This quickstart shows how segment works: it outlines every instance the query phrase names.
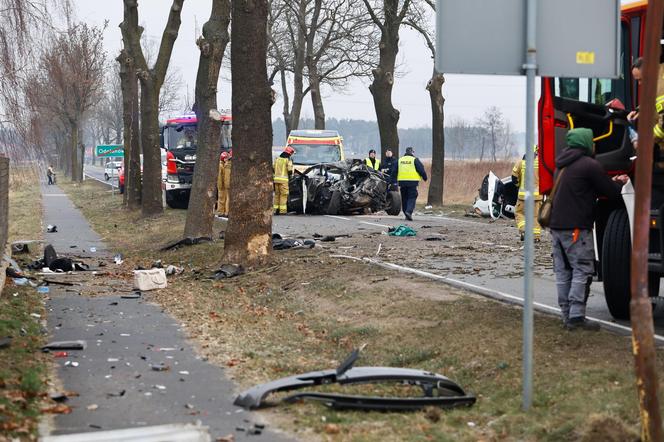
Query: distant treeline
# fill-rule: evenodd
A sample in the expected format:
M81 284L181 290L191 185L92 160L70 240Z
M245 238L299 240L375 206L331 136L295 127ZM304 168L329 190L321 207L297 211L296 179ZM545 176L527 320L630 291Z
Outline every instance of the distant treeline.
M497 158L512 158L520 149L523 134L515 134L504 127L495 129L493 138L490 131L478 125L472 125L457 119L445 128L446 142L446 157L456 159L479 158L491 159L494 139L495 141ZM366 156L369 150L373 148L379 151L380 141L377 122L365 120L327 118L326 123L326 129L337 130L344 137L344 145L348 156L357 157ZM414 147L417 155L424 158L431 157L432 136L430 127L399 129L400 146L402 154L408 146ZM285 144L287 136L283 119L273 120L273 144L276 146ZM314 129L314 119L301 119L299 129Z

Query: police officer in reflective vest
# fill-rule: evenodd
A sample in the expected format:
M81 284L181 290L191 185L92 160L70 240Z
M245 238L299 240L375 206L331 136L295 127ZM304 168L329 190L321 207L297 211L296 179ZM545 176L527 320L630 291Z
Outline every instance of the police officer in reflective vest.
M376 151L372 148L369 152L369 157L365 158L365 163L368 167L373 169L376 170L380 170L380 159L376 159Z
M412 221L412 214L415 208L417 198L418 194L417 189L420 180L428 181L427 175L423 165L419 159L415 157L413 148L408 146L404 156L399 159L397 165L397 179L401 194L402 204L403 211L406 219Z
M289 178L293 171L293 164L291 158L295 151L291 146L287 146L274 163L274 201L273 206L275 215L283 214L287 214L287 207L289 191Z
M525 215L525 201L526 191L525 187L526 159L525 154L522 159L517 162L513 168L512 173L512 182L519 187L517 204L515 210L515 218L521 241L525 239L525 226L526 222ZM535 241L540 242L541 228L537 220L537 216L541 206L542 200L542 196L539 192L539 164L537 152L538 152L537 146L534 147L534 201L535 205L534 216L534 225L533 230Z

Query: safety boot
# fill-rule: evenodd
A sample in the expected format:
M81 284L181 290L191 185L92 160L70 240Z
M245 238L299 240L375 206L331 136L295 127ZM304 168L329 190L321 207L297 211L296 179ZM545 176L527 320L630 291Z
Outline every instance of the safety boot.
M595 331L600 331L600 325L596 322L592 322L583 317L577 317L575 318L570 318L565 325L565 328L570 331L580 330Z

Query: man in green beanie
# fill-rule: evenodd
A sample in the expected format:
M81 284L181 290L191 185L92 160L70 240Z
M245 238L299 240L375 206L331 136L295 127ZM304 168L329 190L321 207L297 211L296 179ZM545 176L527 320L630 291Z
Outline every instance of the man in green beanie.
M552 235L554 268L559 303L565 328L569 330L583 329L588 330L599 330L599 324L586 321L585 317L586 303L586 295L594 273L594 242L593 238L594 210L598 197L603 196L619 203L621 197L620 188L630 179L625 175L609 178L600 163L593 158L594 152L593 131L586 128L570 129L567 134L567 148L560 153L556 161L556 190L553 196L551 219L549 225Z

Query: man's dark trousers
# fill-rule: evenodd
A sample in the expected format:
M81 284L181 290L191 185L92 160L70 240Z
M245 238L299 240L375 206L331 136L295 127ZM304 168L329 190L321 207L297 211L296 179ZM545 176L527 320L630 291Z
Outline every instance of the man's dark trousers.
M416 202L418 195L417 187L417 183L412 184L410 183L406 184L400 183L400 190L402 202L402 206L404 214L412 215L415 208Z

